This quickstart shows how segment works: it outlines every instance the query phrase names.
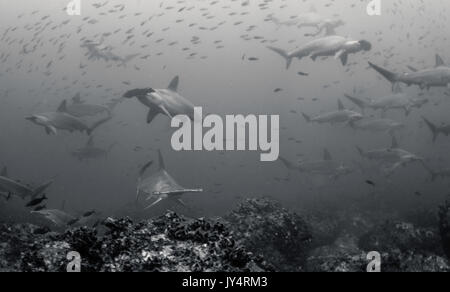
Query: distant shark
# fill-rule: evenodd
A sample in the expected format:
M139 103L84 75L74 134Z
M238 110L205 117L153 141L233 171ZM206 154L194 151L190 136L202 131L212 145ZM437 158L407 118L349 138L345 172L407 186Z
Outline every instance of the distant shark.
M136 97L142 104L149 108L149 111L147 117L147 123L151 123L157 115L162 114L172 118L178 115L188 115L193 121L195 116L194 105L189 101L178 93L179 77L176 76L169 85L167 89L156 89L150 88L140 89L136 89L126 92L123 97L126 98L132 98Z
M290 170L297 171L301 173L307 173L313 175L324 175L332 177L336 179L343 175L349 174L353 172L353 170L341 163L335 161L328 150L326 148L324 151L323 159L318 161L306 162L302 161L298 164L293 163L286 159L282 157L279 158L283 165Z
M386 69L369 62L370 66L385 78L392 83L393 88L395 88L395 85L399 83L403 83L409 86L414 85L418 85L422 89L429 89L432 87L446 87L450 85L450 67L446 66L442 58L438 55L436 55L436 62L435 67L430 69L418 70L410 66L409 67L413 72L403 73L401 74L392 72Z
M167 172L161 151L158 151L159 159L159 171L148 176L144 175L153 162L148 163L141 169L137 189L137 200L143 194L147 195L147 200L154 199L154 202L145 209L151 208L163 201L168 201L185 206L186 206L182 200L182 196L187 193L198 193L203 192L203 189L188 189L179 185L171 175Z
M371 43L365 40L361 40L359 41L339 36L328 36L310 42L298 49L289 52L279 48L269 46L268 49L269 49L277 53L286 60L286 69L289 69L294 58L301 59L308 57L315 61L319 57L328 57L333 56L337 59L340 59L342 64L345 66L347 64L349 55L363 51L370 51L372 47Z
M80 94L78 94L72 98L72 103L67 105L67 101L64 100L60 108L64 107L64 111L72 116L80 118L83 117L95 116L99 114L104 113L110 115L113 108L114 104L109 105L111 106L104 106L100 105L88 104L81 100Z
M449 136L450 134L450 125L446 124L439 126L438 126L434 124L426 118L424 116L423 119L425 122L425 123L432 133L433 135L433 142L436 142L437 138L438 138L439 134L444 134L442 135Z
M75 217L60 210L52 209L48 210L32 211L31 214L35 214L41 216L50 221L58 227L62 228L67 227L71 224L70 223L75 221L76 219Z
M350 123L350 126L354 129L359 130L376 133L388 133L392 135L397 130L405 129L405 125L390 119L380 118L382 119L374 118L365 118L360 120Z
M318 29L316 33L307 34L307 36L316 36L321 34L325 29L326 35L335 35L335 29L341 26L345 25L345 22L337 17L327 17L320 15L314 7L311 7L309 12L301 14L286 21L282 21L272 15L269 16L269 19L273 21L279 29L282 26L289 26L287 27L296 26L299 28L308 28L310 27Z
M88 126L84 121L67 113L66 103L64 100L56 112L51 112L35 114L25 118L30 121L36 125L44 127L47 134L50 135L57 135L58 130L63 130L71 132L71 133L77 131L84 132L90 136L94 130L105 123L112 119L111 115L96 122L92 126Z
M121 65L125 65L129 62L136 58L140 54L134 54L123 57L116 55L113 51L112 47L103 45L102 43L95 43L91 41L85 41L80 47L88 49L88 56L89 60L96 60L101 59L107 62L110 61L120 62Z
M362 114L350 110L346 110L341 100L338 100L338 110L316 116L317 117L311 117L302 112L302 114L307 122L315 122L321 124L327 123L331 124L344 123L349 123L354 122L363 118Z
M412 153L407 151L400 148L396 138L393 135L391 147L387 148L367 151L362 150L361 148L357 147L358 151L362 157L367 159L376 161L382 164L384 168L385 172L388 176L393 174L395 170L408 164L416 162L420 162L425 167L424 159Z
M91 136L88 141L86 145L82 148L76 150L72 152L72 155L81 161L90 159L105 158L106 158L116 144L115 143L111 145L108 149L104 149L96 147L94 143L94 138Z
M392 94L385 96L377 98L371 99L365 99L353 96L347 94L344 96L363 110L363 111L367 109L380 110L384 111L395 109L399 109L404 110L406 116L408 116L413 108L420 108L424 105L428 103L428 100L423 98L413 98L409 96L402 90L400 86L395 86Z
M34 199L45 191L49 187L53 184L53 181L48 182L36 188L33 188L18 181L9 178L8 172L6 166L2 171L0 175L0 193L7 194L9 198L11 195L19 197L23 199L28 198Z

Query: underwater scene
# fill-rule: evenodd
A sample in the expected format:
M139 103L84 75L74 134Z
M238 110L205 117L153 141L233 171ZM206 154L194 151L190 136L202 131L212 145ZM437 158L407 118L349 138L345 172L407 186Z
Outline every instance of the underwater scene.
M450 56L449 1L443 0L164 0L0 0L0 272L439 272L450 272Z

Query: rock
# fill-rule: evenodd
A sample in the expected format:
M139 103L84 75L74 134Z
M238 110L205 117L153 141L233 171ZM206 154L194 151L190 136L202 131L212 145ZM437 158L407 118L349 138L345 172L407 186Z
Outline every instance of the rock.
M11 271L48 272L64 272L68 263L66 257L69 252L74 251L80 253L82 260L82 271L88 272L95 271L101 272L164 271L197 272L242 272L251 271L258 272L272 270L261 259L255 256L235 241L230 232L223 223L203 219L195 220L190 220L170 212L157 219L135 223L128 218L118 220L109 218L105 221L106 232L101 236L93 229L85 227L69 230L62 234L46 233L38 236L33 233L37 228L30 225L11 227L2 226L1 231L2 238L11 239L2 243L8 245L1 251L5 253L12 252L12 242L19 239L21 252L16 251L10 262L2 263L2 267L9 266ZM8 259L2 256L2 260Z
M450 202L447 201L444 205L440 207L439 214L439 230L441 238L442 243L442 247L448 259L450 259Z
M233 236L249 250L255 254L262 256L265 260L271 264L279 271L302 271L311 242L312 236L309 228L305 220L300 216L281 207L280 203L267 199L249 199L241 203L238 208L224 218L230 223Z
M440 243L440 238L438 230L435 228L417 228L411 223L396 221L397 222L387 221L385 223L376 226L360 238L359 242L359 246L362 250L369 251L377 251L381 253L388 252L395 250L399 250L402 252L407 252L412 251L423 254L431 253L432 254L442 255L442 249Z

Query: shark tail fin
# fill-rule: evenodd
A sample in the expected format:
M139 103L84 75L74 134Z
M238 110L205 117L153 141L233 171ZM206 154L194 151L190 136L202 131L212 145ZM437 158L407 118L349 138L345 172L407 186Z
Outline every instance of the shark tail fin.
M433 135L433 142L437 142L436 141L439 135L439 130L437 126L424 117L422 117L426 124L428 128L429 128Z
M304 113L302 113L303 116L308 123L310 123L312 121L311 118L311 117Z
M48 182L47 182L44 184L43 184L35 189L32 194L32 198L36 198L38 196L51 186L53 184L53 180Z
M359 153L362 157L365 157L365 152L362 148L358 147L356 147Z
M274 47L269 46L268 49L269 49L277 53L281 56L286 60L286 69L289 69L292 63L293 57L286 51L282 49Z
M430 166L423 162L423 165L426 171L430 174L431 178L432 183L433 182L437 180L439 176L439 173L433 170Z
M357 105L360 109L364 110L368 107L368 103L367 101L360 98L359 98L345 94L345 97L351 101L353 103Z
M87 129L87 133L90 137L92 135L93 131L99 127L112 119L113 117L111 113L109 113L107 117L100 120L94 123L91 127Z
M369 65L380 74L385 78L392 83L393 87L394 89L395 87L395 85L398 81L398 76L397 74L386 69L369 62Z

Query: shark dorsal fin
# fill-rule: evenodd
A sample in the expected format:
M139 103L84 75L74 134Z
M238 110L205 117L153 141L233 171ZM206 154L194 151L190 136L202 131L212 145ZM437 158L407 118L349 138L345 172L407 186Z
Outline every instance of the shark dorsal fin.
M86 146L89 147L93 147L94 145L94 138L92 135L88 140Z
M442 58L439 54L436 54L436 67L446 66L445 65L445 64Z
M393 92L396 94L402 93L402 89L399 83L396 83L393 88Z
M324 155L323 159L326 161L331 161L333 160L332 156L328 150L329 149L324 149Z
M163 157L161 150L158 150L159 167L160 169L164 169L164 170L166 169Z
M72 102L75 104L82 104L81 95L82 94L78 93L72 98Z
M0 175L4 177L8 177L8 170L6 166L2 169L2 170Z
M65 99L64 102L63 100L57 110L59 112L67 112L67 102Z
M345 110L345 108L341 100L339 98L338 103L338 107L339 111L341 111Z
M168 87L168 89L176 92L178 91L179 80L179 76L176 76L171 82Z
M399 147L398 141L397 140L395 136L392 136L392 143L391 148L394 149L398 149Z

